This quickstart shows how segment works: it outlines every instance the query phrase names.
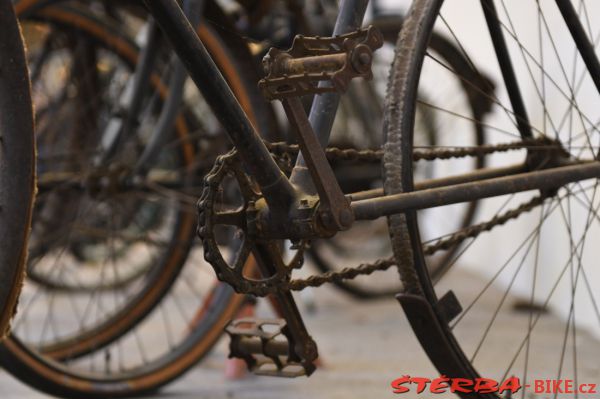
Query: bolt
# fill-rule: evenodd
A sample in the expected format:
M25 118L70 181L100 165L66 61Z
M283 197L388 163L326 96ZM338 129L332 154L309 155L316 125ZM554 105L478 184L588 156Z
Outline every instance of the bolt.
M332 216L330 212L328 211L322 211L320 214L320 218L323 225L327 227L330 227L332 222Z
M354 216L352 212L348 209L345 209L340 212L339 216L341 225L345 228L349 228L352 224L354 221Z
M316 344L312 337L309 336L305 338L304 343L296 343L295 348L296 354L300 354L303 359L311 362L315 360L318 356L318 349Z
M371 58L370 54L366 53L361 53L358 58L360 63L363 65L367 65L371 62Z
M356 72L360 74L363 74L369 71L372 60L372 51L366 45L362 44L352 50L352 65Z

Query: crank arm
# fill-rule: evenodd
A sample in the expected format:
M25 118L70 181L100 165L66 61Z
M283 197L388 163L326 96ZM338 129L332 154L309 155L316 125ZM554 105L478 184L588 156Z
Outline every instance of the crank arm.
M302 317L291 292L287 291L279 291L273 295L278 308L277 313L285 319L286 325L285 335L287 336L289 343L288 361L301 364L306 375L310 375L315 369L314 361L317 359L318 355L317 345L308 332L304 323ZM254 254L256 260L260 271L264 276L269 276L275 273L275 262L277 262L279 249L277 248L275 243L271 241L267 244L257 245Z
M334 117L335 105L339 99L338 94L346 91L352 79L359 77L366 79L372 79L371 65L374 51L383 45L383 35L375 28L358 29L365 10L367 2L358 0L354 3L347 3L354 12L348 13L340 13L333 38L296 36L290 49L285 51L272 48L262 61L266 75L259 83L259 87L267 99L281 101L291 125L297 136L301 152L298 165L304 170L304 161L320 199L318 211L321 225L331 233L349 229L354 220L349 203L342 191L328 162L323 148L331 126L325 129L321 122ZM300 97L312 94L316 95L316 101L320 102L319 94L336 94L328 104L314 122L319 130L317 134L304 110ZM314 194L307 189L311 182L306 179L305 184L299 184L297 188L305 194ZM349 33L339 34L353 27L358 30Z
M346 230L351 227L354 219L349 202L342 191L331 167L303 108L300 98L292 97L281 100L287 116L295 128L301 152L305 160L320 199L319 209L321 222L328 229L335 231Z

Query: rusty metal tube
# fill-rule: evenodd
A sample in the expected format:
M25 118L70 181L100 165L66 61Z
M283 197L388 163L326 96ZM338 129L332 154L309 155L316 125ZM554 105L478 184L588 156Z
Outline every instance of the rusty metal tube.
M405 212L411 210L423 209L465 202L531 190L552 190L573 182L600 177L600 162L596 161L585 163L558 167L549 169L478 181L459 184L368 199L353 202L351 206L356 220L372 220L383 216Z
M476 170L470 173L420 181L415 183L415 191L454 185L456 184L471 182L498 177L522 173L526 171L527 166L525 163L501 168L485 168ZM353 201L357 201L376 198L384 196L383 188L378 188L367 190L346 195Z

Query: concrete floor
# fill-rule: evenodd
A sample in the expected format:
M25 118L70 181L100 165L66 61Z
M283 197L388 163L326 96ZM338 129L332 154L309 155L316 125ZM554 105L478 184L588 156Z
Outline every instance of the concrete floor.
M392 299L373 302L357 302L328 286L312 292L318 304L317 311L306 316L307 326L318 343L324 366L309 378L289 379L250 376L235 382L225 381L223 374L223 363L226 356L226 341L222 340L211 356L181 379L164 389L158 397L173 399L206 399L237 398L244 399L259 398L263 399L278 398L300 399L313 398L350 399L357 398L424 398L432 395L418 395L414 394L394 395L390 386L391 381L405 374L434 378L439 375L431 365L419 345L410 328L398 303ZM39 399L50 397L34 391L0 371L0 399ZM589 355L593 360L583 363L591 365L579 371L585 375L585 382L600 382L598 342L593 342ZM550 323L543 329L551 335L560 334L560 321L548 314L545 323ZM548 398L553 396L527 393L525 398ZM505 349L501 345L491 349L499 354ZM438 398L455 397L450 394L434 395ZM586 398L600 397L596 395L580 396ZM456 285L463 290L468 284Z

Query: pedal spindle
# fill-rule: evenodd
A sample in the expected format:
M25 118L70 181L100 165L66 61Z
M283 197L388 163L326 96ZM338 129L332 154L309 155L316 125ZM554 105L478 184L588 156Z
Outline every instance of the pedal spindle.
M230 357L240 358L245 361L250 371L258 375L285 377L291 378L311 375L315 369L314 362L317 356L316 346L312 340L299 344L305 349L314 345L314 351L310 350L303 355L297 353L296 348L298 343L294 343L288 330L287 324L284 319L267 319L243 318L232 321L225 330L230 337Z
M371 66L374 51L383 45L383 36L375 27L371 26L348 34L332 37L305 37L301 35L296 36L290 49L285 52L272 47L263 60L266 77L259 82L259 87L267 99L272 100L329 92L344 92L352 78L359 77L367 79L372 78ZM322 82L327 82L330 84L318 84Z

